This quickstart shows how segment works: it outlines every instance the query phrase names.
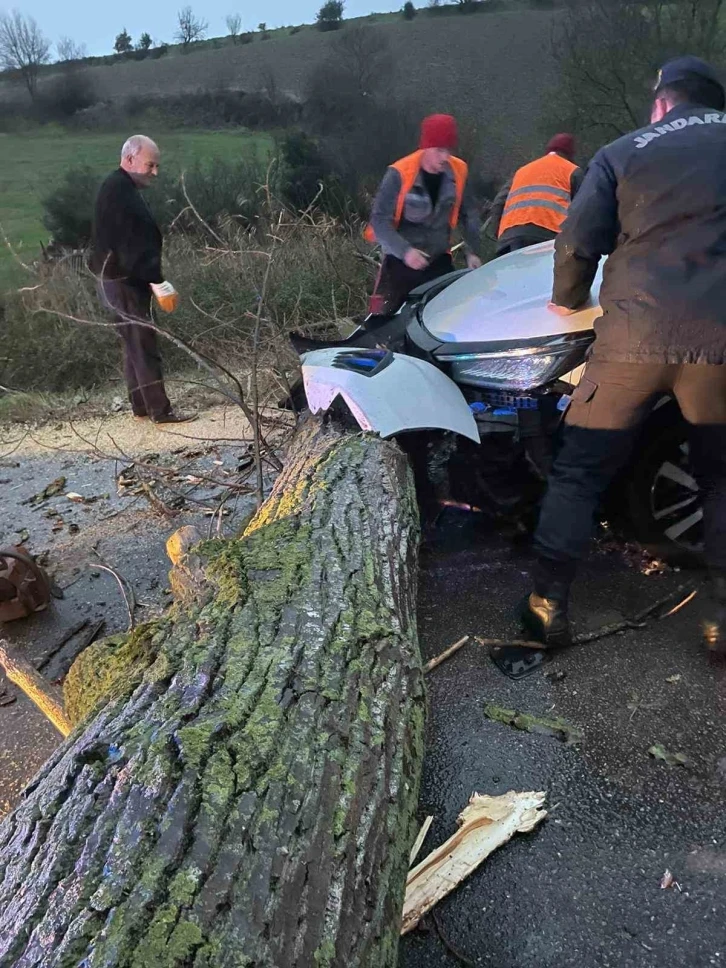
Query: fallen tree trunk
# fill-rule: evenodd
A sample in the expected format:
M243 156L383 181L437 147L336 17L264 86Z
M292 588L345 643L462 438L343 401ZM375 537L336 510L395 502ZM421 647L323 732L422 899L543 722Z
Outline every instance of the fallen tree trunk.
M423 744L423 688L415 619L417 515L409 466L397 446L370 436L342 435L311 420L297 435L274 491L239 541L201 543L191 555L178 549L173 584L181 599L163 619L91 647L77 660L66 682L66 707L72 719L87 716L28 787L19 806L0 828L0 963L21 968L62 966L261 966L284 968L395 965L409 850L416 835L415 811Z

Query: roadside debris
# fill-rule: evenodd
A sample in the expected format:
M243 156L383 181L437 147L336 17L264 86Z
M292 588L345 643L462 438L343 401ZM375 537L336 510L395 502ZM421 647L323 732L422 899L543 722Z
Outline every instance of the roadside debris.
M410 932L427 912L466 878L496 849L508 841L518 832L525 833L534 829L548 814L544 808L545 792L519 792L511 791L501 796L492 797L474 793L458 819L459 830L442 845L422 860L408 875L402 919L401 935Z
M410 852L409 867L412 867L427 835L433 821L434 817L430 815L425 818Z
M135 623L135 617L136 601L133 588L129 582L114 569L107 565L98 563L92 564L89 563L88 567L93 570L99 569L108 573L114 577L119 587L126 605L129 621L129 631L133 630Z
M0 638L0 665L9 680L19 686L23 691L65 738L72 730L72 726L64 710L61 694L18 653L12 649L7 641Z
M671 676L670 676L665 679L666 683L671 684L675 684L679 683L682 679L682 674L676 674Z
M664 762L669 766L679 766L688 767L691 761L686 755L680 752L673 753L665 749L662 744L654 744L647 751L650 756L656 760Z
M511 679L517 680L526 676L533 672L554 654L565 650L546 649L540 642L527 640L507 640L484 638L475 635L475 640L480 645L490 648L490 657L496 666ZM684 585L648 606L631 619L627 619L604 625L594 630L573 636L571 647L587 644L617 634L646 627L648 621L667 618L677 613L697 596L697 590L691 585Z
M57 478L49 484L40 492L21 502L22 505L35 505L43 502L51 497L56 496L62 493L66 484L66 478L63 476Z
M8 706L16 702L17 698L17 695L8 691L7 687L0 685L0 707Z
M424 667L424 673L430 672L457 652L469 641L470 635L466 635L460 639L441 653L427 662Z
M675 888L682 893L682 889L681 886L669 869L666 869L661 880L660 885L661 890L666 890L671 888Z
M76 503L87 505L93 504L100 500L104 500L108 499L110 495L108 493L100 495L93 495L85 496L75 492L68 492L64 495L67 499Z
M48 663L68 642L89 625L89 620L85 619L72 627L56 642L50 648L34 659L32 664L40 672ZM101 620L86 631L77 644L76 652L80 653L91 644L105 626L105 620Z
M560 682L564 681L567 677L567 672L563 670L549 670L544 673L545 677L549 679L553 682Z
M648 702L641 698L637 692L632 692L626 707L630 712L629 722L631 723L637 713L643 711L651 711L660 708L661 702Z
M541 735L551 736L569 745L573 745L584 740L584 733L578 728L557 717L552 718L540 717L499 706L493 703L487 703L484 708L484 716L493 721L514 727L519 730Z

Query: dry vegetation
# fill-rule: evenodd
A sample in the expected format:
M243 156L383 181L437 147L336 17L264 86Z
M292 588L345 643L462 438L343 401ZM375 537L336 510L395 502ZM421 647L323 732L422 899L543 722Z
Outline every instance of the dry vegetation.
M296 216L279 206L268 210L268 222L253 235L232 225L194 237L173 233L166 248L167 277L175 280L182 294L181 308L173 316L158 322L198 354L218 360L239 373L248 372L256 328L262 369L279 377L265 381L272 397L285 389L280 375L295 368L285 335L293 329L309 333L336 330L336 322L363 311L372 270L353 234L331 218L316 215ZM64 262L46 269L19 291L9 294L5 322L6 345L12 355L2 362L2 385L30 390L56 390L97 386L119 369L119 348L113 329L98 307L94 278L76 263ZM168 369L189 368L189 353L173 340L162 338Z

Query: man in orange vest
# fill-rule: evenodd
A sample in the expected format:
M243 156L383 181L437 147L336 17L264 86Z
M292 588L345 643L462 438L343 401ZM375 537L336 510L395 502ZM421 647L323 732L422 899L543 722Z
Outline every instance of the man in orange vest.
M495 198L490 214L490 225L498 241L497 256L531 245L554 239L559 232L567 216L570 203L582 182L585 173L574 163L575 143L573 135L562 133L554 136L547 145L545 155L519 169L511 181L504 185Z
M424 283L454 270L450 249L452 231L460 225L467 246L466 261L469 268L477 268L482 264L478 255L480 226L478 213L467 192L468 165L452 154L458 142L457 123L451 115L430 115L422 122L419 149L391 165L387 170L374 201L366 239L379 244L383 252L383 260L370 305L371 314L392 314L401 306L409 292Z

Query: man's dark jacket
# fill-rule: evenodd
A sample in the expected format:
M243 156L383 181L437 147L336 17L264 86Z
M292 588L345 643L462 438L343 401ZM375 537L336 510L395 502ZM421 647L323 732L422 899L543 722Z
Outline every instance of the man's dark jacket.
M89 264L94 274L105 279L123 280L138 288L148 288L148 284L163 282L161 267L162 235L148 206L131 178L124 170L119 168L106 178L100 188L96 199L93 232L92 251Z
M663 120L624 137L600 150L593 159L556 243L554 303L575 309L586 301L601 255L608 255L599 299L604 314L595 324L597 337L592 357L605 362L726 364L726 114L692 104L675 107Z

